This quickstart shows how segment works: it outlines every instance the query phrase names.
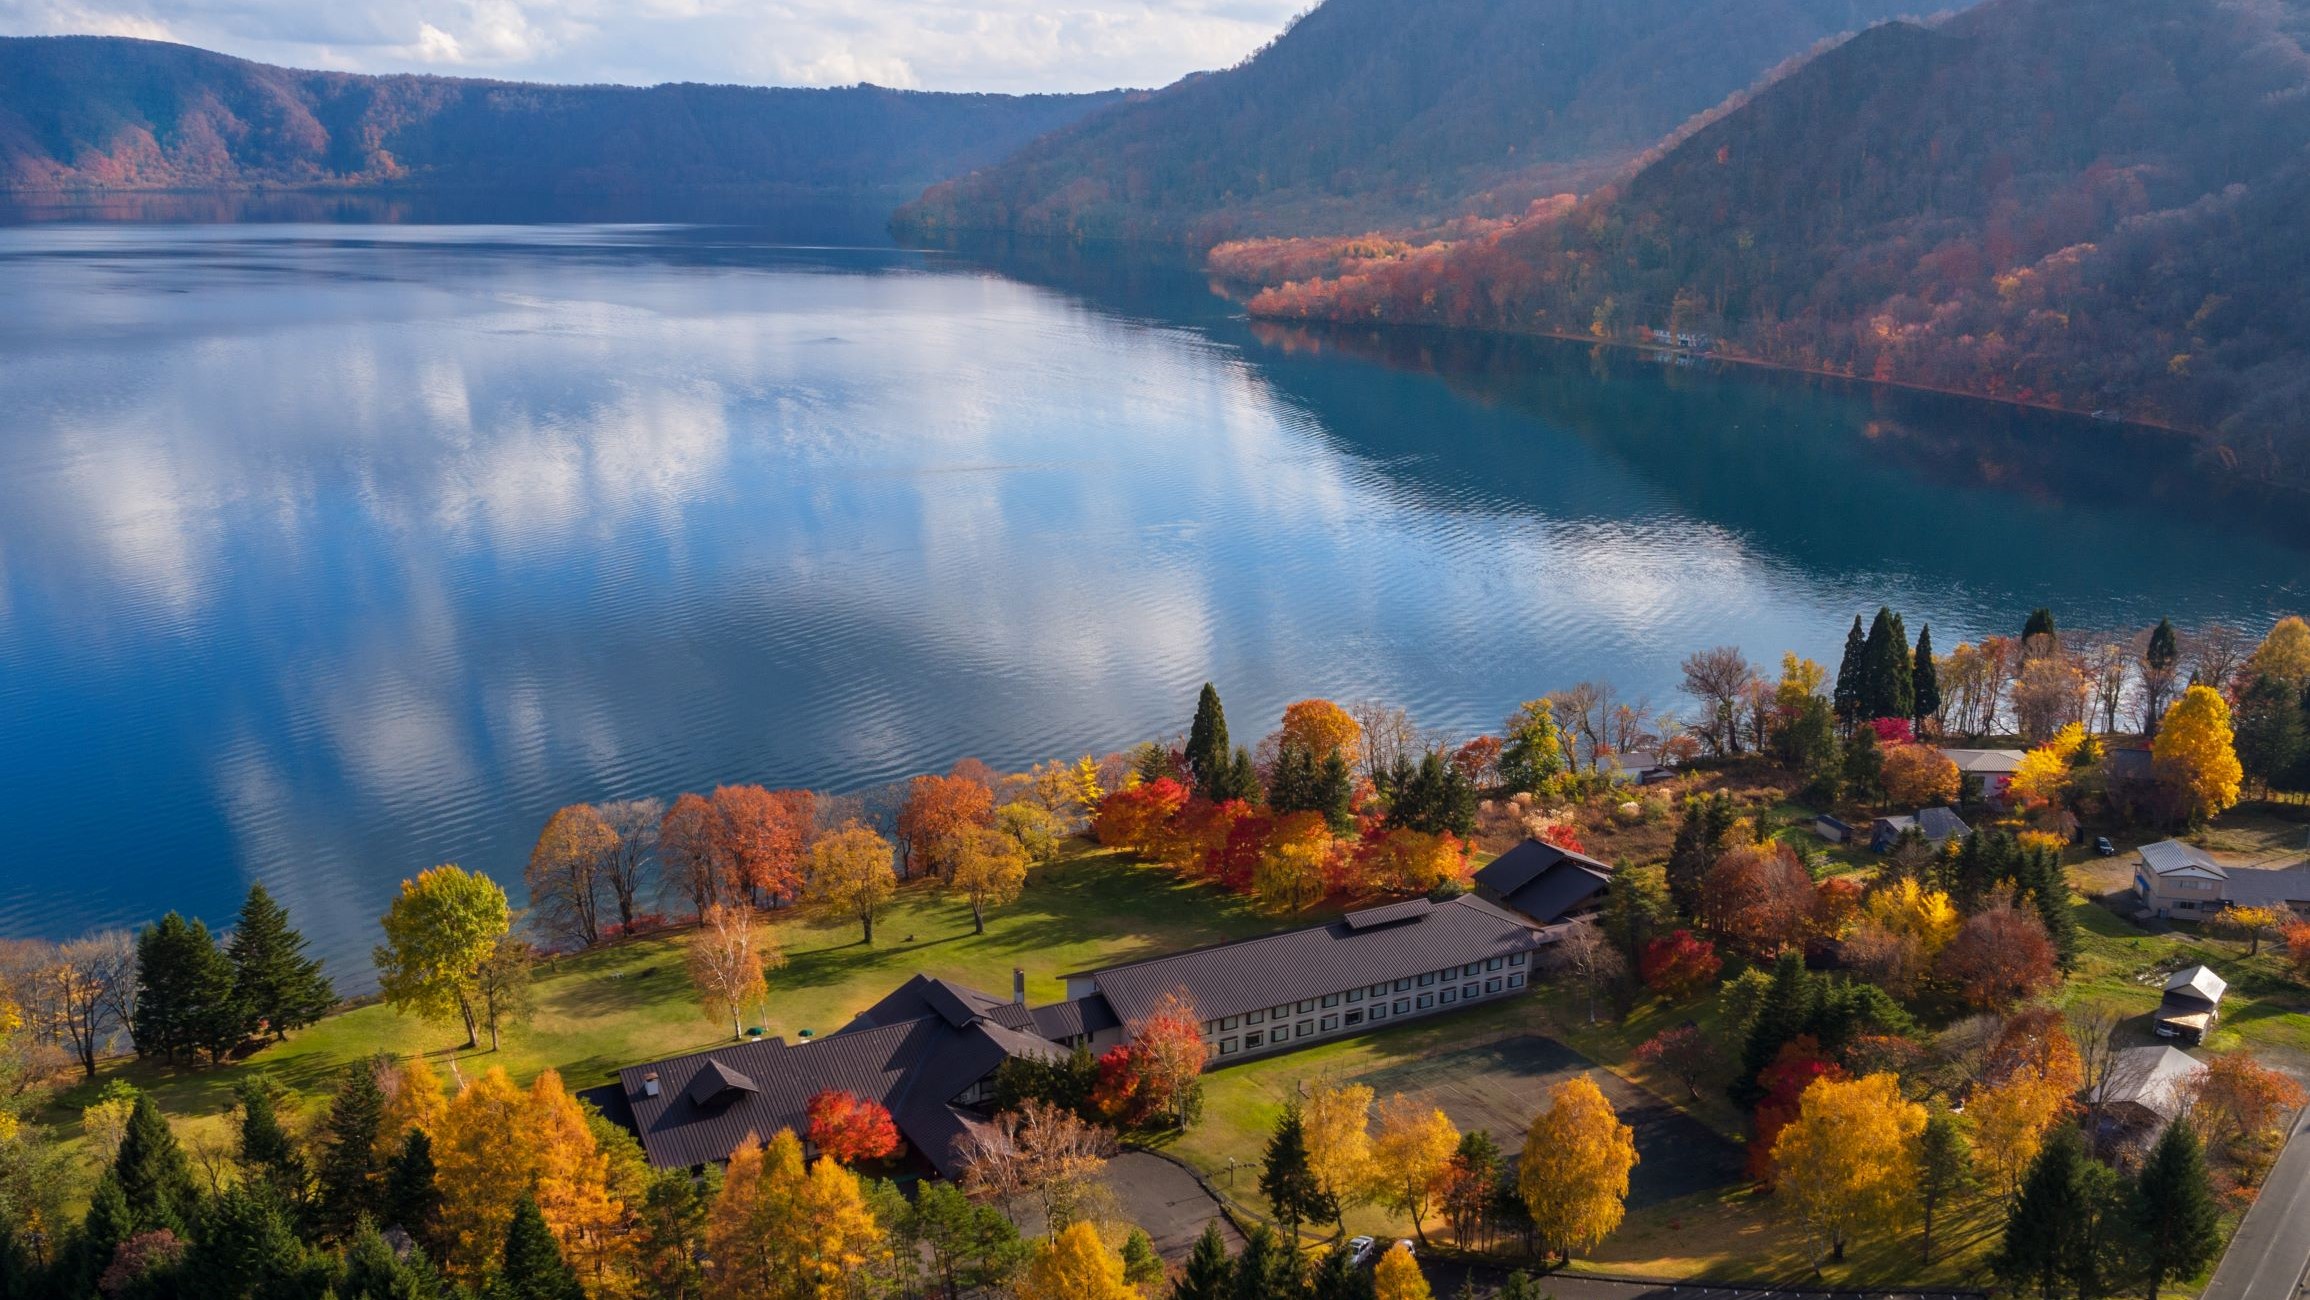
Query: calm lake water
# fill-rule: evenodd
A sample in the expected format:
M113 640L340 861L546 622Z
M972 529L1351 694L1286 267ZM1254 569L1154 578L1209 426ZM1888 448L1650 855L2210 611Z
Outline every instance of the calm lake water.
M0 229L0 791L15 829L0 856L0 936L65 935L179 909L224 921L252 878L280 894L350 987L366 987L374 921L401 877L442 860L488 869L516 888L531 837L556 805L749 781L847 791L975 756L1011 768L1183 729L1199 683L1216 680L1247 740L1299 696L1387 696L1438 729L1488 730L1516 701L1593 676L1670 705L1681 657L1709 644L1833 657L1852 614L1890 600L1947 646L2053 605L2069 627L2268 616L2305 604L2302 504L2211 490L2173 442L2103 425L1762 373L1676 367L1560 343L1257 328L1181 270L1084 258L781 246L727 227L47 224Z

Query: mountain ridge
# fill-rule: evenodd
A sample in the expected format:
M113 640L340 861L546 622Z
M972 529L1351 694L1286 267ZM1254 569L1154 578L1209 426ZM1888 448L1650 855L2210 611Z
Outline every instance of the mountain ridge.
M820 89L666 83L656 86L562 85L401 74L377 76L284 68L187 46L118 36L0 37L0 190L19 193L340 186L428 186L638 192L665 187L911 188L990 161L1125 94L1014 96L905 91L868 86Z

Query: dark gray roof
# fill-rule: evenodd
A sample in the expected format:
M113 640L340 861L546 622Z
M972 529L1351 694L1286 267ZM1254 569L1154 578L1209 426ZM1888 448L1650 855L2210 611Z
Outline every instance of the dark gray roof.
M943 1174L954 1175L954 1143L968 1117L950 1104L1011 1057L1057 1058L1063 1049L1032 1030L1029 1010L949 982L917 978L844 1029L814 1042L790 1044L778 1039L732 1045L618 1071L617 1096L596 1098L605 1114L630 1122L653 1166L684 1167L720 1161L750 1139L767 1139L783 1128L806 1133L808 1101L823 1091L845 1091L888 1108L899 1131ZM1014 1009L1025 1030L1000 1023L990 1014L958 1015L958 1008ZM925 1013L881 1024L869 1023L871 1015L897 1016L909 998L919 999ZM660 1095L646 1095L645 1078L656 1074Z
M1608 887L1613 868L1597 860L1530 838L1476 872L1475 882L1485 896L1544 925L1555 923Z
M1520 844L1497 857L1476 872L1474 878L1477 883L1504 896L1511 895L1560 863L1573 863L1608 878L1614 868L1599 860L1566 850L1536 838L1528 838Z
M1916 822L1928 840L1938 844L1950 838L1960 838L1970 834L1970 828L1955 811L1945 807L1928 807L1920 810L1916 815Z
M1399 904L1370 911L1395 916L1392 922L1356 925L1350 919L1102 969L1072 978L1090 978L1123 1023L1133 1023L1151 1012L1166 994L1181 993L1204 1019L1218 1018L1489 957L1533 950L1545 942L1528 922L1474 896L1463 896L1413 912Z
M934 1014L957 1028L983 1017L1013 1029L1028 1028L1032 1025L1031 1012L1022 1005L940 978L917 974L890 994L854 1018L844 1029L884 1026L905 1023Z
M1030 1014L1035 1032L1054 1041L1083 1037L1120 1027L1122 1022L1104 997L1095 993L1083 998L1033 1008Z

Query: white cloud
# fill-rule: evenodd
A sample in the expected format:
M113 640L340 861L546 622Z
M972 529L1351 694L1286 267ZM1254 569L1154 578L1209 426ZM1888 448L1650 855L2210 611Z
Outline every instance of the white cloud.
M1189 72L1232 64L1270 38L1305 0L738 0L338 0L322 6L307 0L0 0L0 34L98 33L174 40L269 62L370 72L459 70L493 76L568 82L699 81L760 84L839 85L861 81L938 90L1065 91L1165 84Z

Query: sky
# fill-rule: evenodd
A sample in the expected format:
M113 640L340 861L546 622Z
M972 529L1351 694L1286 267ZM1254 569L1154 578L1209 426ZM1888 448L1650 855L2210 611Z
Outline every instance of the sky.
M411 71L549 81L645 84L672 81L821 86L870 82L902 88L1023 92L1159 86L1193 71L1231 66L1264 43L1311 0L0 0L0 35L107 34L170 40L275 64L370 73Z

